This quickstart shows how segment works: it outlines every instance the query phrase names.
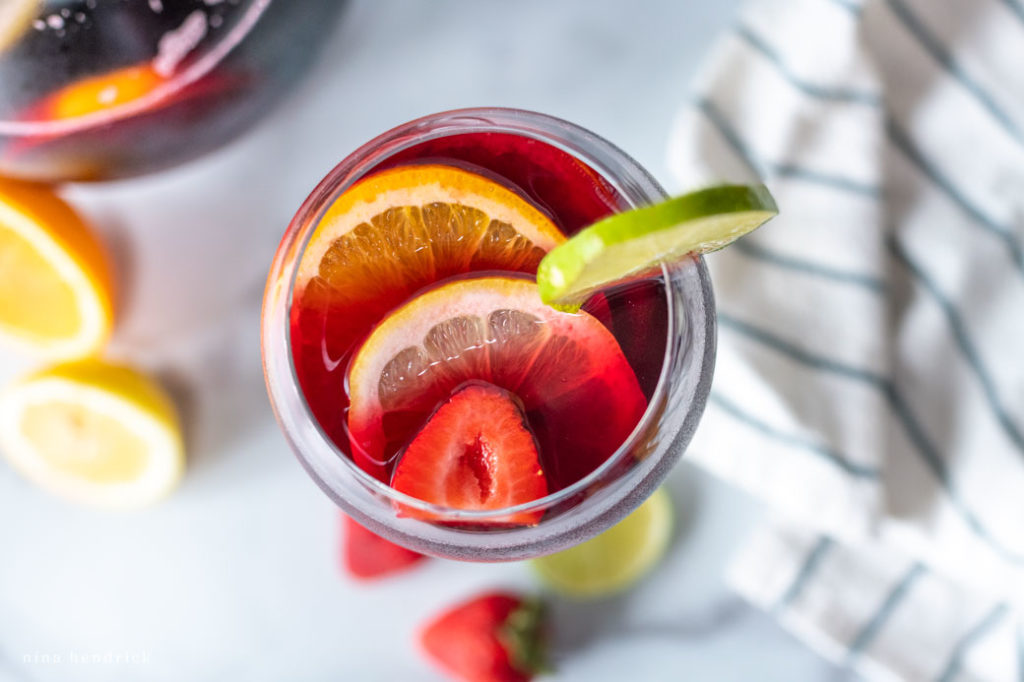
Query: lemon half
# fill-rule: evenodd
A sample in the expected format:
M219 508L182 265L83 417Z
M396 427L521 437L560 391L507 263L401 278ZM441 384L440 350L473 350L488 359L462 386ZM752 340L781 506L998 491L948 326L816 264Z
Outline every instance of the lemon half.
M0 449L15 469L44 489L66 499L92 506L117 509L141 507L162 497L176 486L184 469L184 451L177 414L168 396L152 379L130 368L93 359L53 367L15 383L0 394Z

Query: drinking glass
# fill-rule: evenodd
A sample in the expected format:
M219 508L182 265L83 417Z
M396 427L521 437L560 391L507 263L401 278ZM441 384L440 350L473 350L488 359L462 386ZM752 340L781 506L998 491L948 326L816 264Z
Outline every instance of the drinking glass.
M321 489L347 513L369 529L394 542L431 555L470 561L518 560L552 553L585 541L618 522L638 506L657 488L686 449L704 409L713 373L716 334L714 302L710 280L703 260L697 256L661 268L667 339L660 371L646 411L632 433L603 464L577 482L542 498L506 509L471 511L441 507L400 493L361 469L326 434L313 415L298 380L291 347L289 323L299 260L320 220L337 197L364 176L410 156L410 151L450 136L471 136L483 133L510 134L550 145L573 156L613 190L622 210L661 201L666 195L654 179L628 155L599 136L565 121L532 112L497 108L479 108L440 113L404 124L372 140L338 164L304 201L285 233L271 267L262 308L262 351L266 384L279 424L298 460ZM543 515L535 526L511 527L487 523L515 514L540 511ZM399 506L424 512L435 520L429 522L396 513Z

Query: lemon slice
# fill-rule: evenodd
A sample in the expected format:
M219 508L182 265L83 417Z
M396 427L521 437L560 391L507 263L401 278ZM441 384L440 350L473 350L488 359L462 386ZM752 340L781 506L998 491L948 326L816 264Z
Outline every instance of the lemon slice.
M537 279L542 299L557 308L574 311L595 291L653 269L660 264L683 260L689 254L701 254L720 249L755 229L777 214L778 209L769 191L763 186L723 185L700 190L652 205L615 214L589 226L549 252L538 265Z
M649 572L663 556L671 540L673 514L670 496L660 488L642 505L629 516L597 537L562 552L532 560L533 567L544 582L556 591L572 597L591 598L606 596L627 588Z
M578 480L607 458L631 434L647 405L635 375L613 334L595 317L585 312L574 315L559 312L543 304L532 281L516 276L480 276L447 282L419 295L381 320L354 356L348 375L350 406L347 419L355 461L366 469L383 477L386 461L395 454L389 443L408 443L440 403L448 399L456 388L468 381L483 381L514 393L528 411L541 411L531 427L542 448L559 448L570 443L568 461L547 467L549 477L557 470L560 476ZM595 424L573 420L572 398L587 401L587 414L604 416Z
M42 4L41 0L0 0L0 52L2 52L15 44L25 33L30 28L32 20L39 14Z
M52 359L72 359L88 355L99 349L110 333L113 315L111 278L106 259L98 241L78 215L49 189L40 185L0 179L0 336L27 350Z
M95 360L86 360L50 368L13 384L0 395L0 449L15 469L44 489L72 501L104 508L135 508L149 503L167 494L180 479L184 464L183 445L176 413L167 395L153 380L132 369Z

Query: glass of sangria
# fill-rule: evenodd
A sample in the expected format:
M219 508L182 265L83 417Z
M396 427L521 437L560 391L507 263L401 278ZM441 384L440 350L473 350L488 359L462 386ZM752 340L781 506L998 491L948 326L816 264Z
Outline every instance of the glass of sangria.
M715 316L711 284L702 259L696 255L592 295L578 312L563 312L540 302L535 281L538 263L547 251L601 217L663 200L664 192L647 172L614 145L573 124L538 113L485 107L442 113L407 123L376 138L342 161L307 198L285 233L269 274L262 317L263 371L281 429L310 476L348 514L377 534L414 550L455 559L487 561L523 559L559 551L594 536L626 516L656 489L687 447L705 405L715 358Z
M227 143L253 124L303 73L328 35L343 0L21 0L5 0L0 5L0 174L40 181L88 181L132 176L176 165Z

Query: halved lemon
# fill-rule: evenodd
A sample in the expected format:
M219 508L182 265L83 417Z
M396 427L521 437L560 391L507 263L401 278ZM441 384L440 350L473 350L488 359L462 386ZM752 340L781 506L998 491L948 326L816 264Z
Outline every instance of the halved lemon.
M57 366L19 381L0 394L0 449L15 469L42 488L71 501L104 508L135 508L152 502L167 494L179 482L184 466L183 445L177 415L170 399L156 382L131 368L90 359Z
M26 350L54 359L66 359L86 356L96 351L108 337L112 326L113 313L111 277L106 258L98 241L80 217L48 187L0 178L0 335Z

